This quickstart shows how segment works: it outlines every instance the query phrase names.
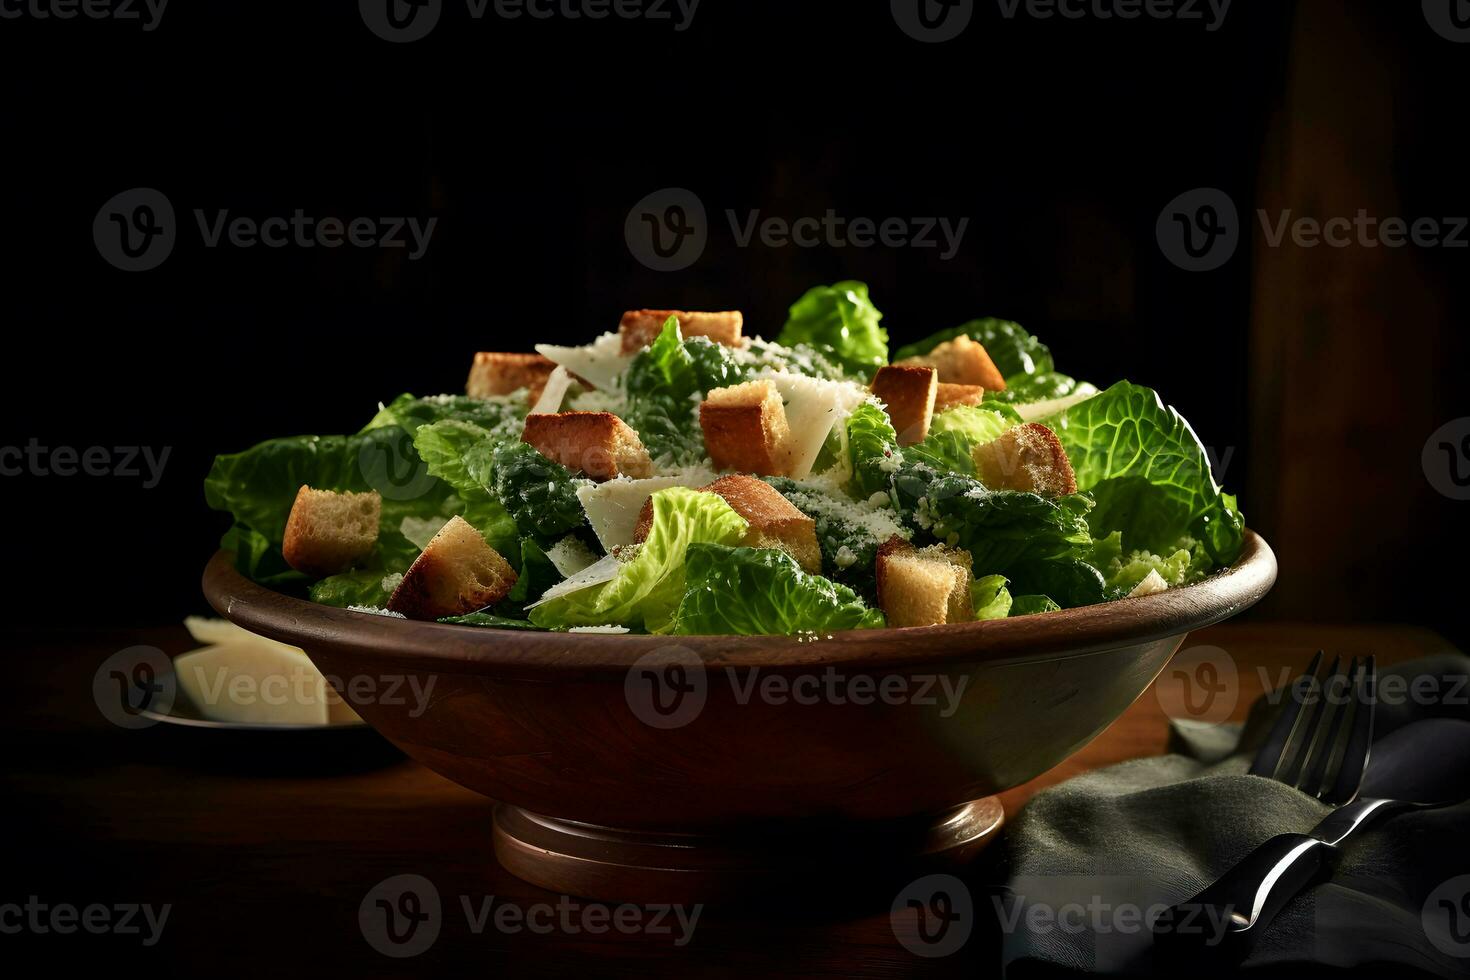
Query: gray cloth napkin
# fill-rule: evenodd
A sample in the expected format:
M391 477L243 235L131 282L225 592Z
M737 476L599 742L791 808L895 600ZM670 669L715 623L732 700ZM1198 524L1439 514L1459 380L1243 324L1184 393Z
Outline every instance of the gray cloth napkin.
M1284 784L1246 774L1253 756L1281 705L1260 700L1243 726L1174 725L1169 753L1089 773L1036 795L1006 832L1008 883L993 900L1007 977L1049 976L1080 971L1133 975L1180 972L1155 961L1148 922L1164 907L1189 899L1264 840L1278 833L1309 831L1330 809ZM1258 938L1241 969L1298 976L1353 967L1378 975L1470 976L1470 805L1390 817L1349 845L1332 877L1299 895ZM1470 767L1469 658L1456 653L1440 655L1382 670L1372 763L1364 795L1419 768ZM1436 696L1383 698L1390 677L1438 684ZM1221 964L1201 961L1201 972Z

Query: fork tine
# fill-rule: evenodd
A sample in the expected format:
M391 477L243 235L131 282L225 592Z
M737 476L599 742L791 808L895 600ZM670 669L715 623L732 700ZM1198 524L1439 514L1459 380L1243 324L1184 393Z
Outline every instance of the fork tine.
M1354 703L1355 683L1359 668L1359 659L1354 656L1345 672L1331 675L1323 683L1324 713L1315 733L1298 788L1306 794L1320 799L1325 789L1336 782L1344 756L1346 740L1342 734L1352 730L1343 725Z
M1304 671L1286 687L1287 701L1272 728L1267 738L1258 751L1249 773L1266 778L1274 778L1281 765L1290 738L1301 718L1307 688L1314 678L1324 652L1319 649L1312 657Z
M1336 654L1320 680L1312 685L1311 700L1304 724L1299 726L1283 757L1283 766L1276 776L1279 781L1295 786L1299 783L1308 754L1317 738L1324 714L1325 704L1324 690L1327 684L1338 671L1341 657Z
M1350 733L1343 751L1343 760L1332 786L1323 797L1324 801L1336 805L1345 805L1357 797L1371 754L1376 706L1376 659L1370 655L1366 659L1355 681L1354 692L1355 712Z

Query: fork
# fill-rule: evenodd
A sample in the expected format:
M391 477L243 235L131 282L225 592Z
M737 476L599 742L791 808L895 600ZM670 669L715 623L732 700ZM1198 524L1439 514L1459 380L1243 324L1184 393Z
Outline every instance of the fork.
M1288 701L1253 761L1250 773L1287 784L1336 809L1307 834L1287 833L1268 839L1197 896L1166 911L1153 925L1155 940L1164 944L1221 945L1243 951L1288 902L1334 864L1342 842L1373 819L1392 812L1426 805L1402 801L1371 799L1356 800L1371 752L1375 698L1376 667L1374 657L1353 658L1346 671L1340 670L1341 656L1335 656L1320 681L1316 675L1324 654L1319 650L1288 690Z

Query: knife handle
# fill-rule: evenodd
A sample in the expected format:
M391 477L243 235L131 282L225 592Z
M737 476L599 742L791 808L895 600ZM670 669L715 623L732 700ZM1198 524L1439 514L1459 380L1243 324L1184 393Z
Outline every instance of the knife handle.
M1191 899L1170 908L1153 923L1155 943L1163 949L1214 950L1240 958L1248 949L1250 943L1290 900L1318 878L1332 863L1337 850L1331 845L1310 836L1292 833L1275 836L1264 842L1212 884Z

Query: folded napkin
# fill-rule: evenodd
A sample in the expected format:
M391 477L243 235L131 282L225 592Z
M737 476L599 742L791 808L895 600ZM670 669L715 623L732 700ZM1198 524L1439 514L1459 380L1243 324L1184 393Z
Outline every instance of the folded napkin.
M1243 727L1175 724L1167 756L1135 760L1081 776L1036 795L1007 830L1006 885L991 902L1002 931L1002 957L1009 977L1054 976L1080 971L1127 975L1175 975L1181 970L1156 962L1148 923L1160 909L1191 898L1267 838L1280 833L1309 831L1331 809L1282 784L1246 773L1283 702L1260 700ZM1332 877L1297 896L1258 937L1241 969L1301 976L1357 967L1380 975L1470 976L1470 805L1388 817L1347 844ZM1363 795L1403 797L1400 787L1442 778L1447 766L1470 775L1470 658L1452 652L1381 670L1375 741ZM1201 953L1201 972L1218 965Z

